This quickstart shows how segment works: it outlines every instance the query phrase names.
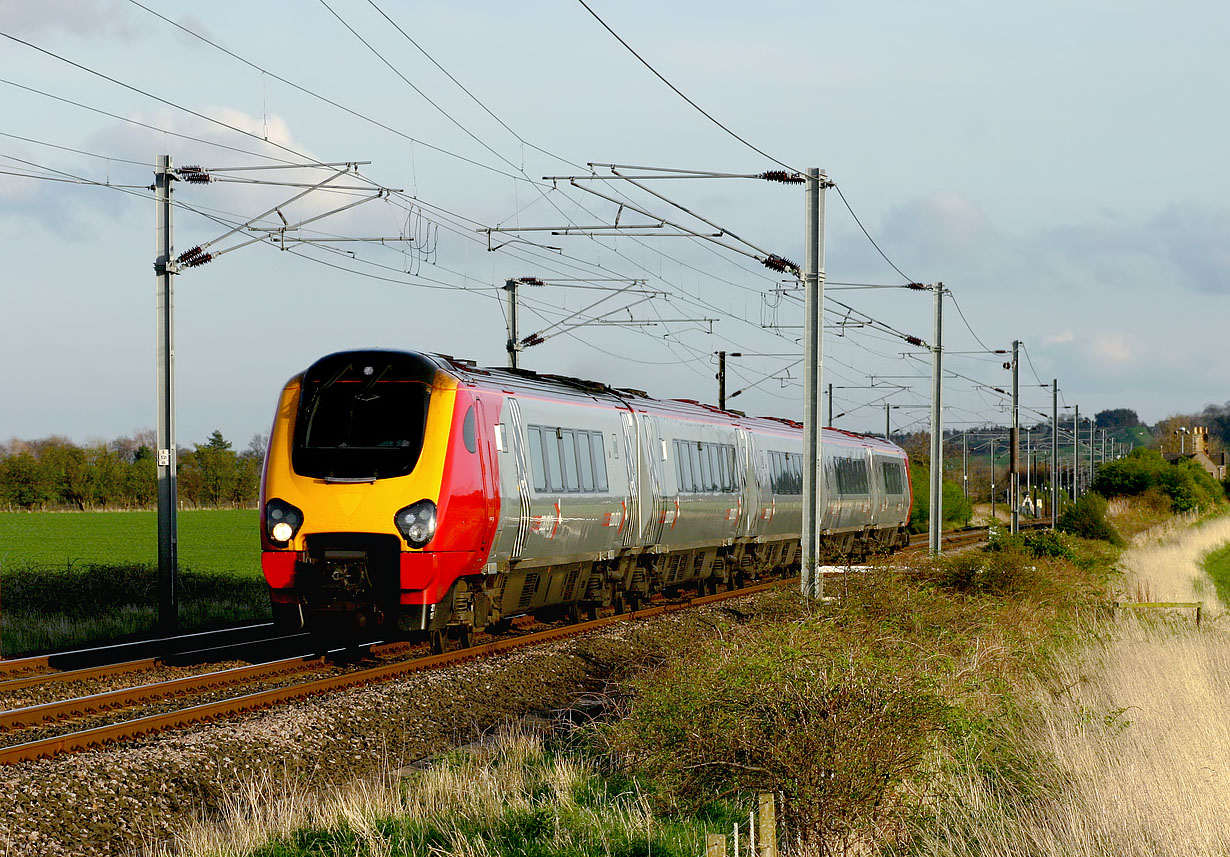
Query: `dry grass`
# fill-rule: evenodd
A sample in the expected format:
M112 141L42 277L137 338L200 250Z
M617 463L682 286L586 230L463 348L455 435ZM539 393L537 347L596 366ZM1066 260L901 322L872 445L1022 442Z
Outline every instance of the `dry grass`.
M1001 855L1156 857L1230 854L1230 822L1223 809L1230 789L1230 643L1230 616L1223 615L1197 630L1189 616L1130 616L1088 629L1092 643L1032 690L1035 715L1019 738L1022 748L1054 763L1045 767L1048 789L1029 792L985 775L984 760L956 749L936 783L940 795L938 824L916 840L917 852L944 857L997 857ZM1200 601L1221 613L1210 583L1202 582L1199 558L1230 539L1230 520L1216 519L1194 529L1180 523L1147 533L1122 558L1129 598Z
M1215 588L1201 566L1201 559L1212 551L1230 542L1230 518L1212 518L1196 528L1191 526L1192 518L1177 518L1160 526L1144 531L1133 538L1133 547L1123 555L1120 563L1123 570L1122 595L1126 600L1148 602L1201 602L1206 615L1218 615L1226 609L1217 598Z
M699 852L702 837L697 830L665 829L646 800L637 790L608 795L594 767L582 757L548 753L542 734L511 726L480 746L455 753L425 770L386 774L382 779L354 782L337 792L313 793L289 777L266 774L237 788L221 819L203 819L178 836L176 842L152 847L147 853L159 857L244 857L248 855L364 854L373 857L423 853L438 857L483 857L522 852L527 839L561 854L596 854L626 851L674 854Z

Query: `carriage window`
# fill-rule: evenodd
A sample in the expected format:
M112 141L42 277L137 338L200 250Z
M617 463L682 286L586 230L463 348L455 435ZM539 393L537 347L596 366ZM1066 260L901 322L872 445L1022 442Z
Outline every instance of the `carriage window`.
M545 492L547 488L546 470L544 464L542 441L540 428L536 426L530 426L528 430L529 436L529 446L534 489L540 492Z
M592 432L591 437L596 491L604 492L608 490L606 461L603 435L599 432Z
M550 489L557 492L563 490L563 477L559 438L557 436L557 429L547 428L543 433L543 437L547 467L547 479Z
M868 474L866 461L861 459L843 458L835 459L838 493L845 495L868 495Z
M898 462L892 461L881 461L881 470L884 482L886 494L895 495L902 495L905 493L904 488L904 481L902 467Z
M591 433L579 430L576 434L577 448L577 460L580 478L581 490L589 492L595 490L594 481L593 462L591 446Z
M564 429L560 431L559 437L563 455L564 490L571 492L576 492L580 490L575 442L573 430Z

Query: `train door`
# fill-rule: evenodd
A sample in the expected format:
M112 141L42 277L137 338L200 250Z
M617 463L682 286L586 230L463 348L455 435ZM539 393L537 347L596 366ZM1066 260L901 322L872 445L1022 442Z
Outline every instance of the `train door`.
M623 545L627 547L641 543L642 527L640 508L641 493L639 481L640 461L639 433L636 427L635 416L632 411L621 412L623 428L626 472L626 483L628 493L626 522L623 528Z
M494 553L494 539L498 537L498 527L500 500L497 461L492 448L492 436L485 431L480 430L477 446L484 500L485 523L482 529L482 547ZM474 400L475 413L477 425L481 427L488 426L484 405L481 399L475 395Z
M755 446L752 434L745 429L739 428L737 432L738 439L737 446L740 487L740 496L742 507L737 535L741 537L749 537L754 535L759 508L760 498L759 483L756 474L754 458L755 454Z
M506 400L508 407L509 423L505 441L511 451L515 472L513 481L514 495L517 501L513 532L513 537L509 552L509 560L521 558L528 532L530 520L530 494L528 480L528 456L525 446L526 436L519 404L515 398L510 397Z
M647 544L661 544L665 516L665 502L662 495L663 477L663 461L667 454L658 427L658 418L647 414L640 414L638 417L642 456L642 471L644 475L642 490L642 504L645 508L644 539Z

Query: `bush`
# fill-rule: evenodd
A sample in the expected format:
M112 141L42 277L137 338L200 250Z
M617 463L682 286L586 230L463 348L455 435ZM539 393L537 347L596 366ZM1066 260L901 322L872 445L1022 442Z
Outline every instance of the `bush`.
M938 697L925 670L906 667L893 670L893 656L864 647L834 645L831 628L817 619L741 630L719 642L700 649L637 681L635 703L611 729L613 746L654 778L659 799L687 810L696 810L715 796L781 791L785 800L781 812L787 828L811 842L846 842L855 830L871 825L898 784L914 775L929 746L929 736L941 727L946 707ZM916 661L914 651L901 656Z
M1168 497L1173 511L1182 512L1206 508L1224 499L1226 490L1196 462L1187 458L1170 465L1157 450L1137 448L1124 458L1101 465L1091 489L1104 497L1133 496L1158 489Z
M929 467L912 461L910 471L913 499L909 527L911 533L922 533L928 531L930 490L930 480ZM972 518L972 505L969 499L964 496L960 485L950 480L942 480L943 525L947 528L967 526Z
M925 573L927 579L944 588L964 594L980 594L997 596L1027 592L1035 586L1038 576L1037 568L1031 563L1032 558L1025 551L1022 537L1005 534L1001 531L995 533L984 550L969 550L945 555L937 559Z
M1074 558L1073 551L1061 532L1050 529L1028 531L1023 538L1025 550L1033 556L1039 558L1058 558L1070 560Z
M1124 540L1106 517L1107 509L1107 502L1102 496L1091 492L1082 496L1059 517L1057 524L1058 530L1088 539L1104 541L1116 546L1123 546Z

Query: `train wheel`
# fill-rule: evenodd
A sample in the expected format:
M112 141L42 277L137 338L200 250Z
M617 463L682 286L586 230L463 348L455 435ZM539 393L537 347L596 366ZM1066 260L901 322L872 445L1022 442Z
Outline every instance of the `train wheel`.
M613 597L612 600L615 615L621 615L626 612L626 600L622 592L616 592Z
M445 651L445 641L444 632L434 630L429 632L429 638L430 648L432 654L443 654Z
M581 620L581 607L579 602L573 601L568 604L566 610L566 619L569 624L578 624Z
M597 602L593 602L591 601L586 604L585 612L587 621L593 621L597 619L599 615L599 606Z
M458 647L461 649L467 649L471 647L473 643L472 634L472 626L462 624L457 631Z

